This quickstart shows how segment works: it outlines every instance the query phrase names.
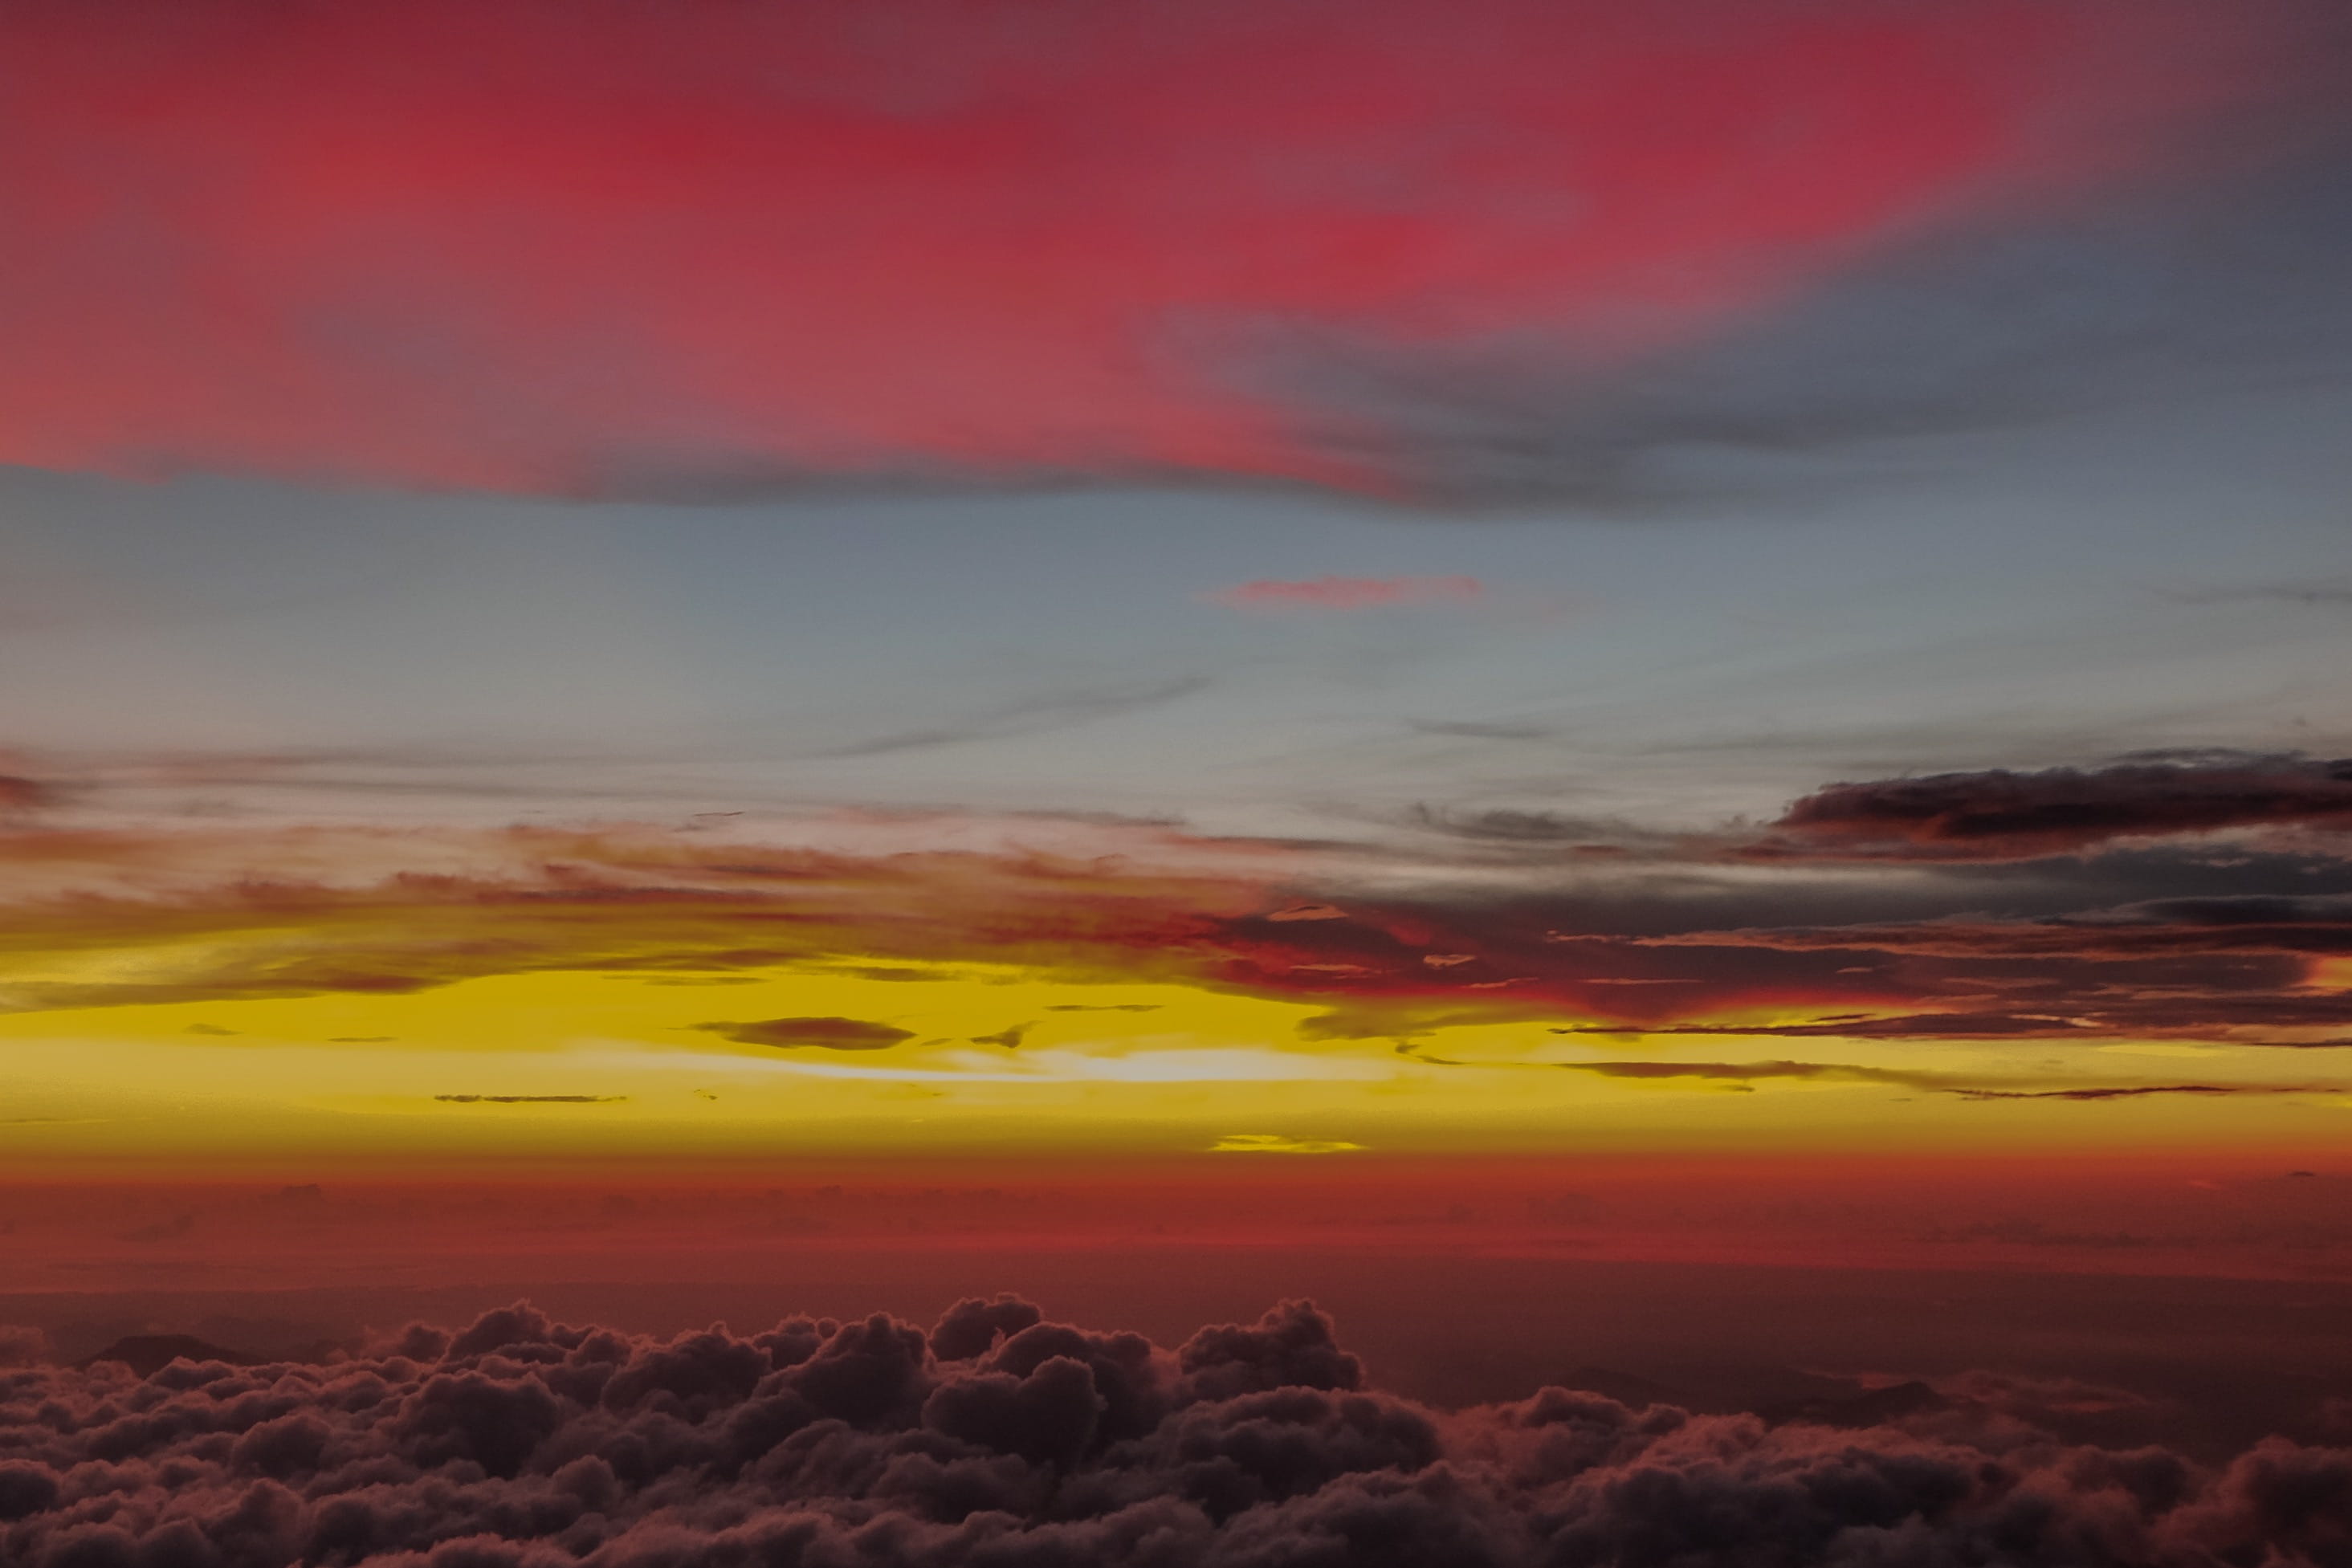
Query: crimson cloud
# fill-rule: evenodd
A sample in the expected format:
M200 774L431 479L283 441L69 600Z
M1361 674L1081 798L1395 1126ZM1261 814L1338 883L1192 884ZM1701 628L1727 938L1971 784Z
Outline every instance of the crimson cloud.
M315 7L106 0L11 7L0 49L0 193L16 241L0 262L0 462L135 473L204 468L532 491L709 496L760 484L1204 474L1391 489L1406 483L1373 411L1313 392L1297 350L1328 339L1412 359L1507 340L1539 345L1546 362L1604 371L1767 312L1891 239L1958 220L2049 208L2051 198L2178 162L2179 133L2250 89L2295 7L2231 10L2166 3L1696 4L1261 0L1109 10L1052 2L980 9L924 0L648 8L605 0Z

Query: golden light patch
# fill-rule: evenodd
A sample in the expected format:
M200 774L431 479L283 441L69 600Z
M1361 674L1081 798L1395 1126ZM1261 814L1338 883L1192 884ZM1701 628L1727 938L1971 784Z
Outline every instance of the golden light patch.
M2250 1143L2297 1134L2314 1102L2288 1097L1990 1103L1832 1072L1807 1078L1625 1078L1572 1070L1598 1055L1736 1063L1780 1055L1860 1068L1921 1068L1916 1049L1873 1040L1738 1041L1654 1037L1643 1044L1549 1034L1547 1023L1455 1016L1417 1022L1374 998L1345 1009L1158 981L1079 981L1010 964L937 964L835 954L762 969L547 969L458 979L417 989L69 1007L0 1015L0 1103L13 1115L0 1158L406 1158L926 1153L1018 1148L1045 1155L1343 1154L1354 1140L1383 1153L1761 1147L1814 1151L1888 1145L1985 1148L2040 1143ZM1935 1074L2002 1083L2108 1082L2086 1054L2061 1060L2015 1042L1938 1045ZM2307 1053L2231 1053L2236 1079L2309 1072ZM1349 1130L1348 1141L1230 1129L1284 1125Z
M1299 1139L1274 1134L1231 1134L1222 1137L1210 1146L1209 1152L1290 1155L1327 1155L1362 1151L1367 1145L1349 1141Z

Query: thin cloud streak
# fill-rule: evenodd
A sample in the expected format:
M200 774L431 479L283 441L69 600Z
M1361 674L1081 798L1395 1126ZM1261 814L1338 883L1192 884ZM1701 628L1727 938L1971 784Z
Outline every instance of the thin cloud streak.
M1690 1080L1745 1092L1759 1082L1847 1083L1898 1087L1979 1101L2040 1100L2094 1102L2178 1095L2208 1098L2240 1096L2342 1096L2352 1092L2352 1084L2283 1084L2259 1082L2100 1085L2066 1084L2053 1088L2050 1078L2010 1078L1845 1063L1783 1060L1747 1062L1670 1061L1486 1061L1444 1058L1414 1050L1412 1060L1450 1067L1522 1068L1565 1071L1624 1081L1659 1082ZM1649 1032L1734 1033L1738 1030L1694 1030Z
M963 722L896 732L801 754L814 759L840 759L875 757L978 742L1025 737L1159 707L1202 692L1213 684L1212 676L1192 675L1098 689L1047 694L1019 699L982 712Z
M1256 580L1204 593L1203 600L1233 609L1263 612L1349 612L1372 609L1477 605L1486 599L1486 586L1474 576L1365 578L1328 575L1303 580Z

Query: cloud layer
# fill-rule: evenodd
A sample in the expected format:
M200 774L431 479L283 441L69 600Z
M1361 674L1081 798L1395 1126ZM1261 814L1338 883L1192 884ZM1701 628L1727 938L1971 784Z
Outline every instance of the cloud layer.
M1892 240L1969 217L2007 216L2179 159L2181 129L2294 74L2300 8L2231 13L2178 4L1693 5L1669 14L1591 3L1205 4L1116 14L1050 3L982 13L923 0L646 11L622 5L419 3L365 10L113 2L12 10L0 58L0 192L19 240L0 269L0 461L140 473L189 467L569 493L721 497L779 486L1216 474L1387 489L1591 488L1593 456L1655 440L1652 392L1591 431L1591 376L1752 323ZM1743 417L1733 406L1666 407L1673 438L1703 440Z
M2352 1552L2352 1451L2270 1439L2217 1468L2156 1446L2116 1451L2067 1442L2047 1427L2083 1409L2086 1385L2035 1388L1988 1375L1894 1388L1843 1409L1709 1416L1551 1386L1518 1402L1444 1414L1378 1391L1310 1304L1286 1302L1255 1323L1206 1327L1171 1352L1137 1336L1048 1322L1030 1302L1004 1296L963 1301L928 1331L882 1315L847 1323L795 1317L748 1336L718 1326L667 1341L556 1322L521 1302L453 1333L415 1325L372 1351L320 1364L173 1361L142 1380L112 1364L0 1371L0 1551L26 1568L316 1563L331 1568L670 1568L717 1564L845 1568L856 1563L1217 1568L1447 1563L1463 1568L1940 1563L2320 1568Z
M1575 1035L1746 1036L1852 1042L2181 1040L2328 1049L2352 1034L2352 1005L2338 967L2352 951L2352 789L2340 759L2216 755L2024 772L2001 769L1832 784L1766 821L1681 834L1524 810L1422 811L1385 842L1212 841L1159 824L1044 818L992 826L952 817L847 822L691 821L396 832L310 825L140 823L105 816L106 789L51 792L5 825L11 867L0 897L0 1005L12 1013L327 996L408 996L484 977L592 971L684 983L816 967L878 980L922 979L921 964L993 964L1057 983L1161 982L1328 1009L1301 1039L1410 1039L1452 1024L1523 1019ZM1036 1019L1097 1005L1076 995L912 1028L893 1001L702 1009L675 1022L741 1045L816 1057L891 1051L924 1035L1029 1055ZM1100 1029L1150 1032L1156 998L1121 998ZM1935 1085L2017 1092L2133 1085L1979 1079ZM172 1028L222 1036L236 1021L194 1017ZM383 1029L325 1030L363 1045Z

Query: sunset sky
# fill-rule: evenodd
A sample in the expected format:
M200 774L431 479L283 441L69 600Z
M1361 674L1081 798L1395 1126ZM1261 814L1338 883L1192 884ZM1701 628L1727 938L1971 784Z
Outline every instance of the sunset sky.
M618 1179L856 1167L920 1180L1130 1183L1484 1183L1562 1163L1739 1159L1766 1184L1849 1169L2165 1171L2164 1182L2343 1166L2352 1115L2352 324L2344 18L2326 4L1374 4L588 5L110 4L21 5L0 22L0 1167L12 1184Z
M0 5L0 1563L23 1568L2347 1568L2352 1546L2352 5L2308 0L12 0Z

